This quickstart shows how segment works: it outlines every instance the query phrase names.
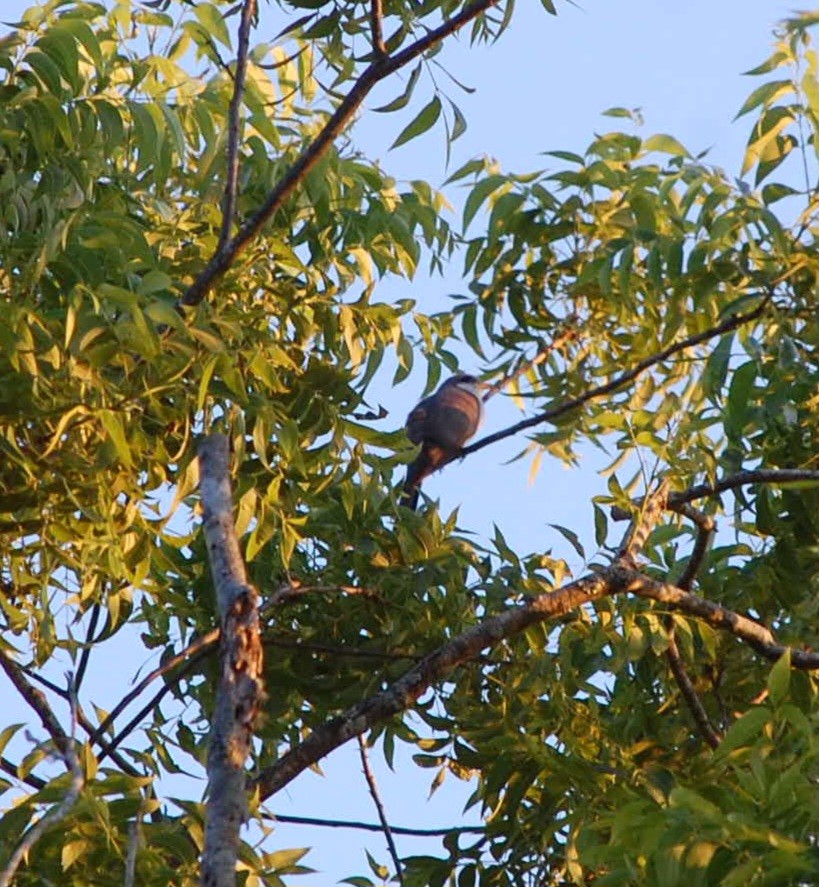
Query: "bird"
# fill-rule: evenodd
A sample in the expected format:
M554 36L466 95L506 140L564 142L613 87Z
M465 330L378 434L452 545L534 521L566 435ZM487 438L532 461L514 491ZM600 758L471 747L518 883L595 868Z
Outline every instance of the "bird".
M406 432L412 443L421 445L421 451L413 462L408 466L400 503L413 510L417 508L420 485L424 479L448 462L457 457L466 442L476 433L483 419L483 402L480 391L482 384L474 375L459 373L444 381L433 394L421 400L408 415L406 423Z

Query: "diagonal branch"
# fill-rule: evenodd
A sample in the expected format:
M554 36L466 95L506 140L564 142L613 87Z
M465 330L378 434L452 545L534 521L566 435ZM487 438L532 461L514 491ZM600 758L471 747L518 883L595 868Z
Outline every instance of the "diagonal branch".
M412 706L424 692L482 651L518 634L531 625L557 618L592 600L627 593L655 600L680 611L699 618L747 643L765 658L776 661L789 648L777 643L769 630L755 621L672 585L654 580L635 570L616 564L549 592L530 599L471 628L428 655L385 689L358 703L319 727L270 766L264 769L254 781L263 801L286 786L303 771L352 738ZM790 648L791 664L799 669L819 669L819 654Z
M528 429L556 419L583 406L590 401L623 388L652 367L681 352L718 337L745 324L760 318L764 312L770 300L770 296L765 296L756 308L746 313L732 315L717 325L702 332L690 336L665 348L661 351L642 360L631 369L618 375L607 383L588 390L583 394L552 408L485 437L461 450L455 458L461 458L499 441L508 438Z
M398 53L374 59L361 74L313 141L305 148L272 190L259 208L224 247L216 250L212 258L180 299L181 306L197 306L230 268L234 262L327 152L338 136L350 122L368 94L379 82L416 59L492 7L499 4L502 0L472 0L457 14Z
M239 153L241 122L240 113L244 92L249 51L249 35L256 12L256 0L244 0L238 32L238 43L234 86L228 112L228 136L226 182L223 206L222 226L217 247L217 254L225 249L230 239L230 233L236 208L239 165Z
M0 887L9 887L18 868L45 831L63 820L77 801L85 782L84 773L78 757L73 736L67 735L49 706L42 691L31 685L18 665L9 658L4 651L0 650L0 665L23 698L35 712L52 739L70 775L70 784L62 800L38 820L25 834L12 853L4 869L0 873ZM75 686L73 680L69 682L71 689L69 696L72 716L72 729L75 722L76 700Z

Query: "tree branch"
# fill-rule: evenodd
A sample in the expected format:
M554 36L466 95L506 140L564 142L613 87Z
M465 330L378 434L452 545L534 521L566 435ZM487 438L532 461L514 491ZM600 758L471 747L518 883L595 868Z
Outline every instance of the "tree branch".
M346 828L374 832L382 832L381 824L354 821L325 819L277 814L273 814L272 818L276 821L288 824L306 825L333 828ZM434 829L419 829L396 826L391 826L392 833L404 836L415 837L443 837L453 834L483 834L484 830L482 827L457 827Z
M721 480L714 483L702 483L683 491L671 493L668 498L668 509L684 515L697 522L697 512L688 509L689 503L698 499L718 495L741 486L758 483L766 483L775 485L809 481L819 482L819 470L805 469L753 469L740 471L725 477ZM617 522L630 518L630 511L616 506L611 509L611 518ZM636 500L635 504L639 505L642 500Z
M622 564L616 564L557 589L530 599L471 628L428 655L387 688L348 709L316 729L273 764L262 771L254 782L263 801L289 784L296 776L350 739L410 707L429 687L445 678L460 665L472 660L481 651L520 633L531 625L564 615L585 603L607 596L629 593L652 599L701 619L745 642L767 659L776 660L789 648L777 643L769 630L753 620L669 584L656 581ZM819 669L819 654L790 648L793 667L807 669Z
M239 847L239 831L247 816L244 766L251 749L254 723L263 699L263 651L260 638L257 593L247 580L232 515L232 497L229 476L229 440L222 434L211 434L202 441L199 451L201 500L204 512L204 532L221 625L220 652L220 674L208 756L208 798L206 806L205 841L201 864L201 884L205 887L230 887L234 886Z
M262 799L268 798L286 786L305 769L348 741L378 723L409 708L429 687L449 674L458 666L474 658L481 650L495 645L503 639L516 634L533 624L564 614L593 599L612 593L604 574L582 578L559 589L539 596L476 625L428 655L387 688L348 709L312 732L308 737L285 753L277 762L262 771L255 781Z
M577 409L589 402L626 386L647 370L674 355L722 335L762 316L770 300L770 296L765 296L758 307L748 313L732 315L716 326L697 334L692 335L639 362L635 367L618 375L609 382L591 389L578 397L568 400L559 405L485 437L461 450L455 458L461 458L492 444L544 423L551 421Z
M347 126L366 97L376 84L417 58L490 8L498 4L501 0L472 0L457 14L400 52L374 59L361 74L313 141L306 147L271 191L261 206L222 249L217 251L181 298L181 306L195 306L201 302L216 283L229 269L233 263L331 147L337 137Z
M222 226L216 251L217 255L226 248L230 239L230 233L236 208L239 162L240 128L241 130L240 113L246 78L250 31L256 11L256 0L244 0L238 32L238 43L234 86L228 112L228 140L226 164L226 182L224 198Z
M43 693L31 685L17 665L0 649L0 664L15 687L40 718L42 724L50 735L71 776L69 787L60 803L53 807L26 833L13 852L5 868L0 873L0 887L9 887L17 870L32 848L47 829L57 824L65 818L78 799L85 782L84 774L77 755L73 736L69 737L63 730L50 708ZM73 734L76 693L72 690L70 696Z
M376 58L383 57L387 55L383 37L383 5L382 0L371 0L370 13L371 37L373 51Z
M362 735L358 735L358 741L359 751L363 772L372 798L377 811L380 824L386 839L390 855L396 870L396 876L400 885L404 887L403 870L386 813L370 763L366 743Z
M668 636L669 645L666 651L666 657L672 673L700 733L711 748L718 748L721 738L710 719L689 676L676 641L674 617L670 613L664 621ZM695 512L697 523L697 537L693 551L683 574L676 586L685 591L689 591L698 573L711 542L716 525L711 517L697 512L689 506L684 506L691 512Z

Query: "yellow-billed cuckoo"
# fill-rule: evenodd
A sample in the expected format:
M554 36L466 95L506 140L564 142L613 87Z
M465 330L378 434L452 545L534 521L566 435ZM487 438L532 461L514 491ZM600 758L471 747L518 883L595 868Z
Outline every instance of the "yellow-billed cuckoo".
M401 503L414 510L417 506L420 485L424 479L444 464L457 457L466 441L475 434L483 418L483 403L477 378L467 374L457 374L444 382L432 395L420 401L410 413L406 423L407 434L411 442L422 445L418 457L408 466Z

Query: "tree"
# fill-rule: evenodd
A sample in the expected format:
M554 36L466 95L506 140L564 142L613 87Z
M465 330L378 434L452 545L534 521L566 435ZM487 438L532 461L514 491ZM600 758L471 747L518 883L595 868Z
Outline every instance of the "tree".
M555 152L556 172L512 176L476 159L450 177L471 186L459 232L442 218L443 197L421 181L402 189L341 137L369 89L405 67L411 74L388 111L408 105L422 65L461 26L477 41L494 39L506 26L512 5L287 3L291 25L270 44L251 45L256 3L117 2L113 7L55 0L33 8L1 44L0 150L2 594L0 665L41 726L30 739L11 723L0 734L8 802L0 826L0 864L14 884L191 884L199 877L205 814L200 798L165 798L163 776L206 763L244 782L244 757L218 729L216 682L250 676L239 729L249 749L248 813L264 827L264 803L334 748L360 736L391 760L399 743L417 748L418 765L476 780L472 800L486 815L480 834L449 833L442 856L402 860L404 884L714 884L816 884L816 584L819 575L817 281L819 87L809 33L819 17L804 13L786 22L741 114L753 115L742 184L668 137L615 132L596 137L584 155ZM381 432L367 393L390 361L398 384L422 354L430 388L457 365L456 349L481 361L487 377L527 404L522 421L466 447L465 456L506 436L526 438L524 453L570 461L585 440L612 452L610 495L594 503L597 552L588 555L572 529L556 527L589 564L577 577L549 550L514 552L501 533L477 542L429 500L417 515L398 505L397 475L415 453L401 432ZM162 661L109 712L89 709L83 683L104 643L137 627ZM470 295L429 316L376 298L380 280L461 258ZM279 884L300 870L298 851L239 845L243 884ZM437 94L396 137L405 142L443 120L450 140L465 126L460 110ZM220 815L213 790L208 814L228 859L242 811ZM178 518L198 506L200 437L208 552L198 523L181 535ZM229 584L217 612L207 554ZM219 545L236 531L242 556L217 563ZM211 861L206 848L204 883L226 883ZM229 490L223 442L231 443Z

